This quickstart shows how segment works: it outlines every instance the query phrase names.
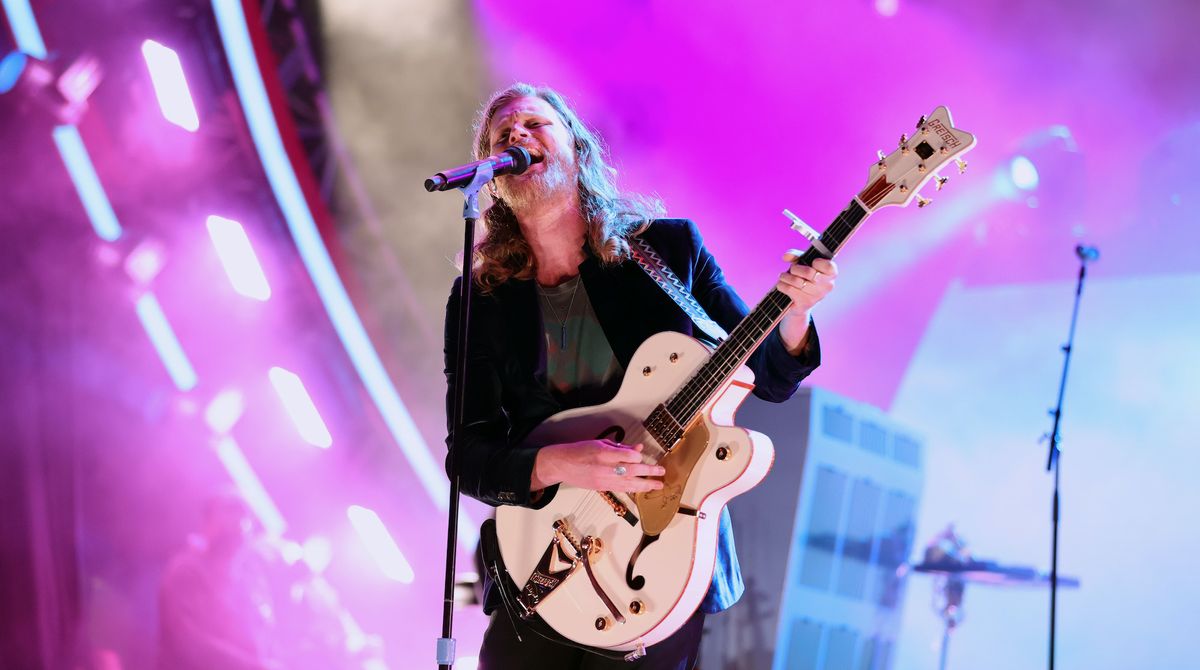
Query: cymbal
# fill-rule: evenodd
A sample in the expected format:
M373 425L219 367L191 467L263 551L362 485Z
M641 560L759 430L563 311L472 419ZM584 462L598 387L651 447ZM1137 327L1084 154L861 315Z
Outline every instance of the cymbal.
M970 560L965 562L951 561L925 562L907 567L915 572L952 576L969 582L1003 586L1028 586L1039 587L1050 583L1050 575L1027 566L1003 566L994 561L984 561ZM1060 575L1058 577L1058 586L1064 588L1077 588L1081 585L1078 578Z

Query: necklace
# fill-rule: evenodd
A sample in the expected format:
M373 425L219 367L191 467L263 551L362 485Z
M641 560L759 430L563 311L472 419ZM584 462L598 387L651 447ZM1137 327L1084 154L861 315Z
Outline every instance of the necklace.
M545 303L551 310L560 327L560 349L566 349L566 320L570 316L575 296L581 282L577 276L566 311L565 315L560 317L558 312L553 303L553 299L538 285L539 292L545 299Z

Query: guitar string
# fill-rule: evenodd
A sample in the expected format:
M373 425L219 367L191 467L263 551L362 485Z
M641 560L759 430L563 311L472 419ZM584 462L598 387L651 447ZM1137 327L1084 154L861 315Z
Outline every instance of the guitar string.
M784 294L772 290L734 331L726 342L734 342L740 350L736 356L725 355L716 375L712 374L711 364L718 359L721 349L732 352L731 348L719 347L714 354L683 387L680 394L669 399L668 403L677 405L681 402L686 409L677 419L685 426L710 399L717 385L712 382L725 379L737 366L729 364L740 359L759 337L741 338L742 325L748 322L757 330L764 330L775 319L765 312L760 312L760 307L769 301L768 307L786 309L786 304L777 304L780 297L790 301ZM821 236L822 243L828 245L836 238L840 238L831 248L835 254L840 246L865 218L868 214L853 201L846 209L839 213Z
M769 310L785 310L790 299L774 288L737 327L726 342L730 346L719 346L714 354L681 389L682 393L668 399L667 403L675 405L683 404L685 416L675 417L683 425L690 424L696 413L708 403L717 386L714 382L726 380L759 339L770 333L763 333L776 318ZM587 536L593 525L601 525L608 514L616 514L600 491L588 491L567 515L573 519L574 533ZM853 203L838 215L819 237L826 246L836 238L842 238L833 245L835 253L845 239L866 216L852 211L857 203ZM657 463L668 452L660 445L653 445L658 453L650 458ZM756 336L743 335L747 332L757 332ZM859 219L850 223L851 216ZM719 365L714 372L713 364Z

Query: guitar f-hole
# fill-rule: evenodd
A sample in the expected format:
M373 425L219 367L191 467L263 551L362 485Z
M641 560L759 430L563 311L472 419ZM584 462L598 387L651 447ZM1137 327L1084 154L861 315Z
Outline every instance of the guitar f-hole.
M614 425L609 427L600 433L595 439L599 440L608 439L618 443L623 443L625 436L625 431L623 427Z
M630 557L625 576L627 585L634 590L641 590L645 585L645 579L642 575L634 576L634 566L644 549L651 544L659 539L658 535L651 536L643 534L642 538L637 548Z

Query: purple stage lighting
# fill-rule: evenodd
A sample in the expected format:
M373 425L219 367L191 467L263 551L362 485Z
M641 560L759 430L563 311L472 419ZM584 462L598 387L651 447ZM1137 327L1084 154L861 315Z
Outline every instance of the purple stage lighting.
M280 367L272 367L269 373L270 380L301 437L308 443L321 448L329 448L332 444L332 437L301 380L296 374Z
M199 126L199 119L189 91L179 58L175 51L152 40L146 40L141 47L162 113L167 120L191 132L195 132Z
M228 389L220 393L210 402L205 411L205 421L216 434L223 434L229 432L239 419L244 409L243 396L238 390Z
M395 542L393 538L375 512L362 506L353 505L348 508L347 515L374 560L382 572L391 579L407 584L412 583L414 576L413 570Z
M189 391L197 385L197 376L155 296L149 292L137 299L136 312L155 349L158 353L172 380L180 391Z
M137 245L125 259L124 266L126 273L140 285L148 285L159 273L163 269L165 252L161 243L155 240L145 240Z
M239 492L262 524L267 534L272 537L279 537L286 529L286 522L237 444L232 437L225 436L216 442L215 447L218 457L233 480Z
M234 288L238 293L259 301L267 301L272 292L244 229L239 222L213 215L208 217L207 226L211 239L227 275Z

